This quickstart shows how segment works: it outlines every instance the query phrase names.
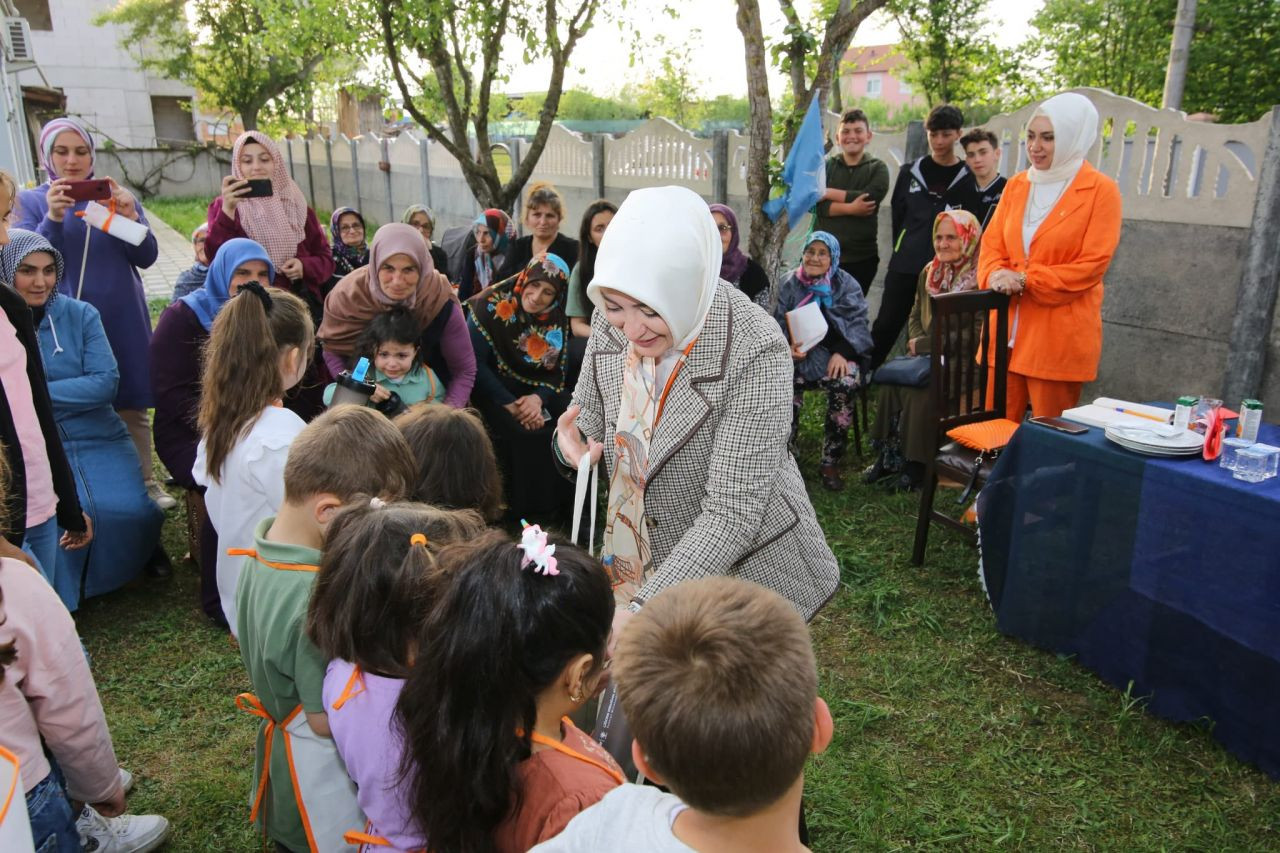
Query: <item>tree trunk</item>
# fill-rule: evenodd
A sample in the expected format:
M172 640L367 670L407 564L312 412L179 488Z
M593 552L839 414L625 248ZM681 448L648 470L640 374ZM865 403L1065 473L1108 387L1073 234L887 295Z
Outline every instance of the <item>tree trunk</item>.
M772 282L776 278L783 243L789 230L789 224L785 218L775 225L763 214L762 207L770 193L769 162L776 143L773 137L773 114L768 91L767 58L761 26L758 0L737 0L737 25L743 36L750 110L747 182L750 223L748 254L762 265ZM804 53L795 53L796 41L790 46L792 63L791 81L795 107L781 139L776 140L785 153L790 147L798 130L801 118L815 92L828 90L836 74L838 62L820 60L816 76L811 85L806 85L803 72ZM873 12L886 5L887 0L842 0L832 18L827 21L824 37L817 54L823 58L842 54L860 23ZM784 2L784 14L789 10Z
M769 164L771 154L773 113L769 93L765 45L760 20L758 0L737 0L737 24L744 41L750 116L748 124L748 166L746 175L750 216L750 228L748 254L760 263L772 282L778 258L766 258L766 247L773 243L774 225L763 212L762 205L768 198L770 189Z
M246 104L238 107L237 110L240 115L241 121L245 131L256 131L258 128L258 118L260 110L260 105L254 104Z

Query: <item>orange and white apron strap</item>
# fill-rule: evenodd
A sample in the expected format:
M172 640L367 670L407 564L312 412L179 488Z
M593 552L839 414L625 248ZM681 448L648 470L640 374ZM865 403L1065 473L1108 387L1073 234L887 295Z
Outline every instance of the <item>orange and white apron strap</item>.
M332 705L333 710L340 710L345 704L349 700L365 690L365 686L362 671L359 666L355 666L349 678L340 694L335 700Z
M254 694L243 693L236 696L235 703L238 708L262 719L267 723L264 737L263 764L260 774L259 784L255 794L250 814L250 822L256 822L260 812L265 790L269 780L272 745L275 732L277 728L288 723L301 709L300 705L292 711L283 723L277 723ZM287 744L287 734L283 734L285 738Z
M0 747L0 850L24 853L34 850L34 842L32 837L25 799L14 806L14 799L24 797L24 790L19 784L21 780L19 758L4 747Z

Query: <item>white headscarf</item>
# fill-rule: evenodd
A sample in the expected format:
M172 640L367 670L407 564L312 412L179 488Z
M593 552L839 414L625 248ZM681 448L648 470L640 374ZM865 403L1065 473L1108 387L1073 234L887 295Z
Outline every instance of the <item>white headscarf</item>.
M1097 140L1099 119L1096 107L1084 96L1071 91L1053 96L1045 101L1033 112L1032 117L1043 116L1049 119L1053 127L1055 147L1053 159L1048 169L1040 170L1033 166L1028 170L1028 178L1032 184L1050 184L1072 180L1081 167L1087 154Z
M594 277L587 288L587 297L604 311L602 288L608 288L649 306L668 326L678 351L683 348L699 334L716 293L722 257L722 246L717 228L705 201L693 191L678 185L634 190L621 205L605 233L598 250Z

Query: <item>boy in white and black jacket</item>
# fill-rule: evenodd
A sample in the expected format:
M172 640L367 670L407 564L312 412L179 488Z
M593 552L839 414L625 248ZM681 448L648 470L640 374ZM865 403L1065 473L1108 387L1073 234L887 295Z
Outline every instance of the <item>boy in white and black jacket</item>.
M891 199L891 215L894 249L884 280L884 293L872 330L874 345L871 368L878 367L886 358L907 320L914 301L918 276L927 263L933 258L932 227L937 214L947 209L963 207L968 171L964 163L956 154L955 147L963 125L963 114L952 105L940 105L931 110L926 120L930 154L902 166L895 183Z

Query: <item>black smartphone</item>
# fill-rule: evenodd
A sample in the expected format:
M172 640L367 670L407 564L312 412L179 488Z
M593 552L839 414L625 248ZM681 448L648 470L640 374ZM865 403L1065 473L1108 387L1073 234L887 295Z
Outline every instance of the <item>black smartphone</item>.
M103 179L91 179L78 181L69 181L67 185L68 194L73 201L99 201L108 200L112 197L112 193L109 180Z
M272 183L270 179L252 179L248 181L248 192L242 194L241 198L254 198L269 197L273 195Z
M1088 432L1089 427L1060 417L1033 417L1028 420L1030 422L1072 435L1082 434Z

